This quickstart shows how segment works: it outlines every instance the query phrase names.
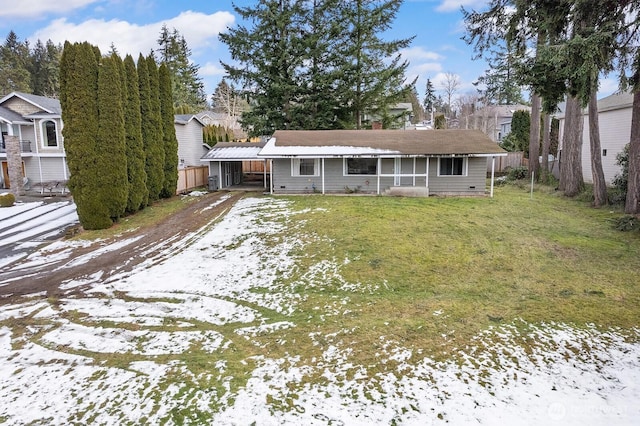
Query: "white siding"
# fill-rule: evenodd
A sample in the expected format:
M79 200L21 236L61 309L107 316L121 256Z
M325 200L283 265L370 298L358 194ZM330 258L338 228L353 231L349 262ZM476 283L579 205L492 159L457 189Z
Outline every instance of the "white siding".
M185 125L177 123L174 125L178 142L178 167L202 166L206 164L200 161L200 159L206 152L203 146L203 136L201 124L194 119Z

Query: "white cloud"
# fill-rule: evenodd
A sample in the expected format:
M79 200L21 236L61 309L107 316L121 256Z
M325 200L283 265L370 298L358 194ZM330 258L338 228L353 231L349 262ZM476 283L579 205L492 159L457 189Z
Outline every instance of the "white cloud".
M200 67L199 72L200 76L223 76L226 72L222 66L218 63L214 62L207 62L205 65Z
M0 17L7 18L31 18L40 17L48 13L63 14L75 10L100 1L101 0L66 0L62 1L40 0L33 0L11 1L2 1L0 8Z
M411 62L422 60L437 61L442 60L443 56L435 52L425 50L424 48L417 46L419 47L412 47L400 50L400 52L403 58L408 60Z
M52 21L50 25L36 32L29 38L33 40L39 39L44 40L50 39L56 43L65 41L78 42L87 41L98 46L104 52L108 51L112 43L121 55L131 54L136 58L139 53L148 54L151 49L157 48L157 39L162 25L166 24L170 30L176 28L183 35L195 55L198 50L211 47L216 42L218 34L234 23L234 16L228 12L219 12L208 14L190 11L186 11L173 18L164 21L144 25L140 25L121 20L114 19L109 21L98 19L91 19L78 24L70 22L63 18Z
M437 11L442 12L448 12L457 11L463 6L468 9L469 8L477 8L480 6L485 5L489 2L486 0L443 0L441 4L436 8Z

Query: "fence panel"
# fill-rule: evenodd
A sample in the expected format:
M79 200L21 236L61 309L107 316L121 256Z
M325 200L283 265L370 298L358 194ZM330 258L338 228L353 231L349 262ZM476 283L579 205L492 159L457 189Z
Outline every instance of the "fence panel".
M498 173L505 172L509 168L514 168L522 166L528 166L528 159L524 158L524 152L508 152L506 157L496 157L495 166L495 172ZM487 162L487 171L491 172L492 163L490 158Z
M178 181L176 193L179 194L198 187L206 187L208 182L208 166L204 166L200 167L190 167L178 170Z

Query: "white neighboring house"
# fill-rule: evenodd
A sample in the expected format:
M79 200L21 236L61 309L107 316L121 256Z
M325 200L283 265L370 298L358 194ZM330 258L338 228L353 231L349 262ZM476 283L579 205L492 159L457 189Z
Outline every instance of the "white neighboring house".
M0 144L0 161L2 171L0 175L0 188L10 188L5 136L16 136L20 141L21 157L24 176L28 179L27 186L41 185L54 182L64 187L68 178L69 174L64 147L60 102L56 99L18 92L13 92L0 99L0 126L2 137Z
M598 110L601 145L601 154L604 176L607 184L611 185L614 178L621 171L620 166L616 165L617 156L630 141L633 93L617 93L598 100ZM583 112L583 119L582 164L583 178L586 183L593 183L591 164L589 122L588 113L586 108ZM558 117L560 124L559 147L561 153L565 119L564 114Z
M202 167L203 165L200 159L212 148L203 142L203 129L205 125L201 119L197 115L189 114L185 115L174 115L174 124L176 136L178 143L178 168L181 169L191 167Z
M460 119L459 127L463 129L471 129L480 130L488 136L495 142L500 143L511 131L511 123L514 112L520 110L531 111L530 106L516 104L514 105L497 105L487 106L476 111L474 113Z

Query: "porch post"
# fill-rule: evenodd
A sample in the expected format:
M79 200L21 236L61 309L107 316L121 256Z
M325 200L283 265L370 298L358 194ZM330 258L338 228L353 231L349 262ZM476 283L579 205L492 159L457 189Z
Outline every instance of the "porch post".
M495 165L495 156L493 156L492 159L491 177L490 186L490 197L493 198L494 186Z
M218 162L219 166L219 172L218 176L219 186L218 190L222 189L223 184L222 169L222 161L220 161Z
M263 160L263 185L265 189L267 186L267 159Z
M428 188L429 186L429 171L430 157L426 157L426 161L425 180L425 187Z
M325 192L325 159L324 156L321 160L321 171L322 177L321 175L322 193L324 196Z
M416 187L416 157L413 157L413 184L412 186Z
M380 183L381 165L381 157L378 157L377 172L377 195L380 195Z
M269 183L270 194L273 195L273 185L274 187L273 180L273 160L269 158L270 179L270 185Z

